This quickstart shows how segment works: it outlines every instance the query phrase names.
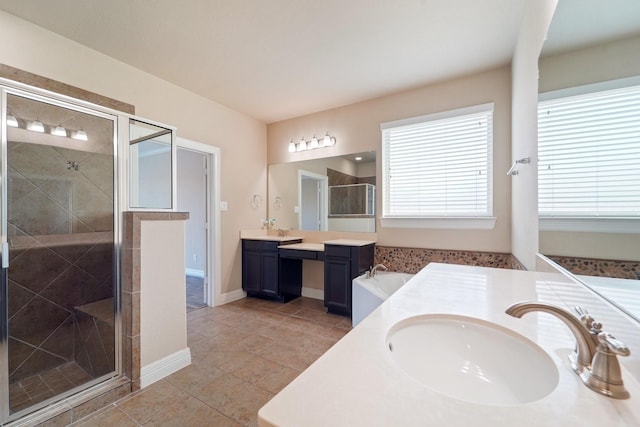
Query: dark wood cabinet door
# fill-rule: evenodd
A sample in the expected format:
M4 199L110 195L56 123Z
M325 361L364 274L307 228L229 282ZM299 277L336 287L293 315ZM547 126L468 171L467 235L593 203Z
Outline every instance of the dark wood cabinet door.
M350 259L327 257L325 260L325 306L332 311L341 311L347 313L351 312L351 277Z
M262 292L267 295L274 296L279 296L278 263L278 252L264 252L262 255Z
M243 290L251 292L257 292L261 290L262 270L262 256L261 252L243 251L242 274L242 284Z

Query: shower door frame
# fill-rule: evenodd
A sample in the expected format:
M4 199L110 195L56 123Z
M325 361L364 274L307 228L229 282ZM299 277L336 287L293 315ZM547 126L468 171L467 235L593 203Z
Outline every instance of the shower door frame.
M72 396L88 392L97 385L117 378L122 375L122 324L121 301L121 258L122 236L121 228L122 208L122 183L127 181L122 168L124 161L119 154L123 143L128 137L123 131L123 122L128 123L130 115L84 101L42 89L36 88L0 77L0 203L1 207L0 212L0 252L2 263L0 282L0 374L0 410L0 425L23 417L29 414L36 413L43 408L63 402ZM49 104L53 106L69 109L112 121L113 127L113 255L114 322L115 338L114 371L24 409L11 414L9 406L8 349L8 263L9 259L8 248L7 176L8 172L7 163L7 95L14 95Z

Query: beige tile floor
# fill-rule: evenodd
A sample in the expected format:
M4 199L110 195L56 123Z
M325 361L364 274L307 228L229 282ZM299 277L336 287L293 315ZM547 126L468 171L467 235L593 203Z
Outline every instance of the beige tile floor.
M257 412L263 405L351 329L350 319L344 317L327 314L321 301L301 297L286 304L249 298L219 307L199 309L188 313L188 344L192 353L192 365L79 421L75 426L130 426L151 425L174 426L252 426L257 424Z

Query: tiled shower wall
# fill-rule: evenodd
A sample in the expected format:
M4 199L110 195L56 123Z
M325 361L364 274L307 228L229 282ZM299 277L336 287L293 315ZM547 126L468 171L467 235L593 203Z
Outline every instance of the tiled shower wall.
M113 297L113 160L111 144L107 142L102 152L86 152L36 144L9 141L8 149L9 165L8 224L11 249L9 273L9 361L10 383L76 359L78 347L74 337L80 332L76 323L76 308L92 302ZM79 170L67 169L67 161L76 161ZM110 333L105 328L101 334Z

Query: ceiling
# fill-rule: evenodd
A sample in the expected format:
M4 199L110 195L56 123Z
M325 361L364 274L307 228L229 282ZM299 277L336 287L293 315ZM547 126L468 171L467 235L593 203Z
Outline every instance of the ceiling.
M278 121L411 89L442 80L496 67L510 63L520 27L525 0L184 0L133 1L129 0L0 0L0 9L43 27L158 77L267 123ZM560 0L543 53L548 54L640 33L640 0Z
M412 89L432 82L496 67L510 62L520 26L525 0L187 0L183 1L167 0L139 1L123 0L0 0L1 9L198 94L268 123Z
M560 0L557 7L543 47L542 55L550 55L569 50L633 36L640 34L640 0Z

